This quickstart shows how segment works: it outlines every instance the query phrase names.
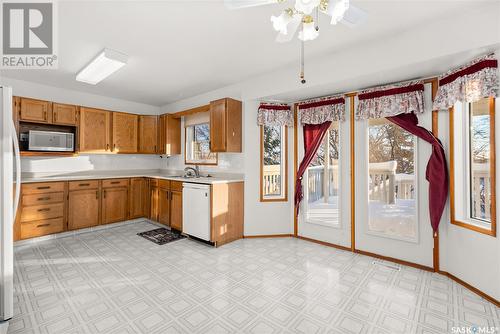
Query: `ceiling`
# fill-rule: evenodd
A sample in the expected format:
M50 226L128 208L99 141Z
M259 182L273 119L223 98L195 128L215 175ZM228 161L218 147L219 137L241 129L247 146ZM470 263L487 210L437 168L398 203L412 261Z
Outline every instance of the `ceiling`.
M1 74L7 77L159 106L190 97L232 84L286 66L298 66L299 44L296 38L288 44L279 44L274 41L275 34L270 21L270 15L279 13L283 5L271 5L235 11L226 10L221 0L191 1L59 1L58 14L59 69L55 70L3 70ZM369 18L362 26L352 29L342 26L330 26L324 15L319 38L306 44L306 56L311 57L335 52L350 45L411 29L444 16L465 11L478 6L478 1L352 1L369 13ZM75 82L75 74L105 47L110 48L129 55L129 64L96 86Z

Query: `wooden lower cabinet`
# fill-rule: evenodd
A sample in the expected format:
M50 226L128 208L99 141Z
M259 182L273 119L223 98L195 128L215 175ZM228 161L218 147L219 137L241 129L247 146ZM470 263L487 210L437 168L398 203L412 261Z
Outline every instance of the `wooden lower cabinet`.
M145 178L133 178L130 180L129 203L129 218L132 219L148 216L149 208L149 199L148 201L149 193L148 180Z
M175 229L179 231L182 231L182 196L182 191L176 191L172 190L171 192L170 209L171 214L170 221L170 225L172 229Z
M159 189L156 185L151 185L150 188L150 206L149 219L153 221L158 222L159 220L159 209L158 205L159 201Z
M243 238L244 210L244 182L234 182L230 183L213 184L211 188L211 201L212 205L211 214L211 231L212 241L218 246Z
M158 222L165 225L170 226L170 190L168 189L163 188L159 188L158 199Z
M55 233L63 232L65 230L64 225L64 218L54 218L50 219L30 222L22 223L20 229L21 239L25 239L37 237Z
M107 188L103 189L102 202L102 224L107 224L117 222L124 221L128 219L128 188L124 187L117 187L115 188Z
M77 190L69 192L68 201L68 229L73 230L95 226L99 225L99 216L100 194L99 189L94 189L92 190Z

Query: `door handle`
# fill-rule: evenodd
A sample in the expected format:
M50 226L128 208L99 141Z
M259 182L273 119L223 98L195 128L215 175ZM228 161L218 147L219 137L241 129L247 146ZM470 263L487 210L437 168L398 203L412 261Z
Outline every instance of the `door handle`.
M91 186L90 185L89 183L83 183L78 185L81 187L87 186Z
M99 199L99 191L96 191L96 199Z
M48 223L44 224L37 225L37 228L46 227L51 225Z
M38 198L37 201L42 201L49 200L52 198L50 197L41 197L43 198Z
M37 187L38 190L50 189L50 186L40 186L42 187Z
M50 208L45 208L43 209L39 209L36 211L41 212L47 212L51 210Z

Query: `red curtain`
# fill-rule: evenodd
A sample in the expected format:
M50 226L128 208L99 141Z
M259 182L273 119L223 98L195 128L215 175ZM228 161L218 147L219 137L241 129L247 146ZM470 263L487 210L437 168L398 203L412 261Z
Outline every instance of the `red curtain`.
M331 124L331 121L328 121L321 124L304 124L303 128L304 144L304 157L299 167L296 178L295 199L295 205L298 215L299 209L299 205L303 197L302 188L302 180L303 176L317 151L320 146L325 135Z
M444 149L440 141L428 130L418 125L418 118L414 113L402 114L386 118L391 122L396 124L416 136L426 141L432 145L432 154L427 165L426 172L426 178L429 183L429 210L431 223L434 233L437 233L440 221L448 195L449 187L448 173Z

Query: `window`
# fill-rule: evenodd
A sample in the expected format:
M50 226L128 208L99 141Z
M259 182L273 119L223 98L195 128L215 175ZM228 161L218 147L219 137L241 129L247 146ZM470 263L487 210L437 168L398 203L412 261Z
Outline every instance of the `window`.
M262 125L261 130L261 194L260 198L262 202L269 201L287 201L288 175L287 170L287 126L274 126Z
M452 150L450 155L451 173L450 177L451 191L451 197L452 223L484 233L492 235L496 235L495 204L495 168L494 151L495 147L494 118L495 98L485 98L476 102L457 105L450 112L450 139Z
M332 122L331 126L326 134L324 139L315 156L308 167L306 184L307 188L305 203L306 207L304 211L306 216L306 221L310 223L315 223L323 225L340 227L340 182L339 175L340 139L339 122Z
M369 210L368 229L371 233L407 241L416 241L418 235L417 231L416 182L416 140L415 136L396 125L385 119L370 119L368 125L369 155L368 178L368 190Z
M201 124L197 124L188 126L185 129L185 164L206 164L217 165L217 154L210 152L210 127L209 123L205 123Z

